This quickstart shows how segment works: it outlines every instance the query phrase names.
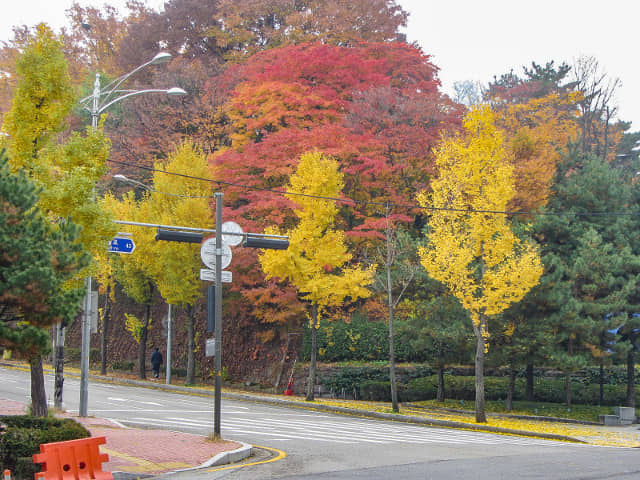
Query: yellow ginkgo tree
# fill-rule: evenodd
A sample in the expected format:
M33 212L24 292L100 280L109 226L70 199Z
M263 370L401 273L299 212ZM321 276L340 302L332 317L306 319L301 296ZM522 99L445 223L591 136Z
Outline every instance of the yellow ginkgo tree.
M210 202L213 194L212 177L205 157L197 146L186 141L171 153L166 161L154 163L153 183L139 201L131 192L121 200L106 194L103 203L105 208L113 212L115 218L134 222L211 229L214 222ZM195 304L203 295L204 286L199 276L199 271L202 267L198 245L183 243L170 243L155 241L155 229L139 226L128 226L127 230L132 233L136 243L136 248L132 255L123 256L116 277L124 287L127 294L140 303L147 304L156 289L168 304L183 307L187 313L187 375L185 382L191 385L195 380ZM140 376L144 376L146 331L151 318L146 314L139 343Z
M320 315L326 308L341 305L348 297L352 300L369 297L372 292L365 287L372 283L375 267L363 268L357 265L348 265L353 256L347 250L344 232L334 229L334 220L338 210L335 201L326 199L339 197L343 184L343 176L340 172L336 161L325 157L318 151L302 155L298 168L291 178L287 197L299 206L294 210L299 220L297 226L286 233L291 241L287 251L267 250L259 257L261 265L268 278L275 277L291 282L297 289L302 299L311 304L311 326L312 338L311 357L306 395L306 400L313 401L316 370L317 336Z
M417 195L420 205L431 210L427 230L429 243L419 251L421 262L431 277L445 285L469 313L476 338L475 377L476 393L475 406L476 422L486 422L484 403L484 360L488 347L488 318L503 311L511 304L520 300L538 281L543 271L537 247L521 240L512 232L505 211L515 192L514 187L513 167L507 160L501 132L495 127L493 115L488 107L482 106L469 111L464 121L464 133L443 141L435 153L439 175L432 183L432 192Z

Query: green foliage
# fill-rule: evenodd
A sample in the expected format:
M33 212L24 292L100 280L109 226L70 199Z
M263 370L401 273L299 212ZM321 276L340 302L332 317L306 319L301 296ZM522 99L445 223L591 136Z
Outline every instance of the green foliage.
M65 121L76 102L61 41L47 25L41 24L27 40L23 53L16 59L16 72L18 80L10 111L6 114L2 128L9 135L4 142L8 149L12 171L23 171L41 190L38 203L55 221L71 218L73 222L82 227L79 232L79 241L87 251L94 253L104 249L105 242L112 237L116 229L107 212L99 208L95 202L94 188L106 171L105 163L108 156L110 144L104 137L100 129L87 131L86 136L73 131L64 143L59 143L59 134L67 128Z
M559 403L533 402L527 401L513 401L513 410L507 410L504 401L494 401L490 400L486 402L486 411L493 413L506 413L514 415L535 416L555 418L563 418L589 422L599 422L599 415L607 414L611 414L611 406L572 405L569 409L566 405ZM461 409L466 410L469 408L469 404L462 401L452 399L441 402L434 400L430 400L415 402L416 405L428 408L433 407L440 408Z
M392 401L391 392L390 381L378 381L368 380L360 383L360 399L367 401L375 401L390 402ZM406 385L398 385L398 398L400 402L405 401L405 395Z
M382 321L371 321L361 315L355 314L349 322L330 322L322 319L317 333L318 357L322 362L368 361L388 361L389 357L388 324ZM431 359L431 351L423 350L418 343L413 342L417 337L416 332L408 322L396 321L397 333L394 339L396 360L400 362L421 362ZM306 360L310 359L311 337L311 328L306 324L303 328L302 359Z
M82 288L69 288L68 283L89 260L77 243L78 229L73 223L62 221L54 226L36 207L38 198L35 187L23 173L14 176L9 170L6 158L0 152L0 242L2 249L0 256L0 300L4 308L0 317L0 343L29 356L46 351L49 333L39 330L52 324L71 321L78 311L83 293Z
M540 378L536 379L534 390L534 401L539 402L563 403L565 399L565 380L562 376L558 378ZM475 397L475 386L474 377L445 375L445 390L447 398L459 401L473 401ZM432 400L436 398L437 390L437 379L436 375L409 380L404 397L408 401ZM572 392L572 402L584 405L599 405L599 385L595 383L589 383L587 378L582 379L572 378L571 386ZM507 398L509 377L485 377L485 396L487 400L498 401L503 401ZM624 384L606 384L604 388L604 405L616 406L625 404L626 388ZM525 382L523 378L517 378L515 383L514 400L521 401L525 400ZM370 400L383 400L384 394L377 398L370 398ZM636 394L636 399L640 399L640 395Z
M321 378L323 385L335 395L338 397L355 398L362 398L362 393L361 389L362 385L371 385L368 392L378 391L381 386L370 383L386 382L387 394L390 395L389 378L389 367L386 365L379 367L372 366L352 367L343 367ZM433 371L429 366L420 365L415 367L405 368L400 367L396 369L396 374L399 384L406 384L413 379L431 375Z
M32 462L32 455L40 451L40 445L44 443L57 442L89 437L90 433L81 425L72 419L59 419L47 417L34 417L26 415L0 416L0 468L11 470L16 480L30 480L41 469Z
M112 365L113 370L121 371L125 371L132 372L135 366L135 362L131 361L114 361Z

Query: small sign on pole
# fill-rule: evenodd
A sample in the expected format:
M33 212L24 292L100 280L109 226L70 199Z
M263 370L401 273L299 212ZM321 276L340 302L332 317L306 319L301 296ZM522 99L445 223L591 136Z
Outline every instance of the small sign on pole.
M204 281L215 282L216 278L215 274L215 270L201 269L200 272L200 279ZM232 283L232 272L223 270L221 273L222 279L222 283Z
M206 339L205 353L207 357L215 357L215 337L213 338Z
M109 243L108 252L113 253L122 253L131 254L135 250L136 246L134 242L131 238L115 236Z
M98 328L99 306L98 304L99 300L99 292L95 291L91 291L91 310L90 315L91 327L90 332L93 334L98 333Z

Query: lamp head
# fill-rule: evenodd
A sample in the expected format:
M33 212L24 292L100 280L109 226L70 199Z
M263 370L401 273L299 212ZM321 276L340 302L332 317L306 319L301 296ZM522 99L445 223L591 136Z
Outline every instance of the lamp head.
M170 54L166 52L161 52L157 54L156 54L152 60L148 63L155 65L165 63L171 59L172 58L171 54Z
M177 87L173 87L167 90L167 95L174 96L178 96L187 95L187 93L184 89Z

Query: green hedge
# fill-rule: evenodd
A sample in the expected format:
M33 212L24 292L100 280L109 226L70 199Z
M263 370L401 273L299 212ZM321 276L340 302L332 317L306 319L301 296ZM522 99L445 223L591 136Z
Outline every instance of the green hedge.
M34 417L26 415L19 415L15 416L0 416L0 470L9 469L16 480L32 480L36 472L40 471L39 467L32 462L32 454L39 453L41 444L89 437L90 433L81 425L72 419L63 419Z
M338 321L330 322L321 320L317 334L318 346L318 359L323 362L370 361L389 361L389 337L388 324L384 322L373 322L360 315L354 315L350 322ZM422 362L426 360L423 353L412 348L409 342L396 333L395 342L395 357L398 362ZM303 332L303 345L302 356L304 360L309 360L311 343L311 330L307 325ZM398 331L402 321L397 321Z
M362 367L344 367L331 372L330 374L320 374L319 376L323 385L336 396L340 398L353 398L360 399L365 398L361 387L367 382L389 382L389 366L383 366L379 367L371 366L364 366ZM397 383L405 385L412 379L424 377L433 374L432 367L421 365L413 367L401 367L396 369L396 373ZM372 395L369 391L366 395Z
M436 398L438 381L435 375L413 379L406 384L400 383L398 387L398 393L401 401L411 401L430 400ZM540 402L565 403L566 399L564 378L539 378L535 380L534 391L534 400ZM458 400L473 401L475 397L475 378L471 376L457 376L445 375L445 398ZM585 383L584 379L572 379L572 403L587 405L599 405L599 384ZM390 401L390 383L385 380L374 381L366 380L361 382L359 389L363 399L375 401ZM485 377L485 399L498 401L507 399L509 377ZM608 384L603 387L604 397L603 405L617 406L626 404L626 386ZM525 380L517 377L513 400L525 400ZM636 390L636 402L640 402L640 386Z

